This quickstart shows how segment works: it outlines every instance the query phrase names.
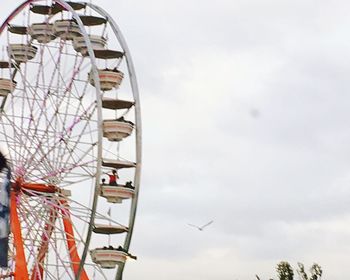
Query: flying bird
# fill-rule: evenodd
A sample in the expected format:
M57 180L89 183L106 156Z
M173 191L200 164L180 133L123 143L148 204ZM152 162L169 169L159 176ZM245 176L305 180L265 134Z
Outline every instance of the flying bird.
M188 225L196 228L200 231L203 231L203 229L213 223L213 220L209 222L202 226L192 225L194 224L188 224Z

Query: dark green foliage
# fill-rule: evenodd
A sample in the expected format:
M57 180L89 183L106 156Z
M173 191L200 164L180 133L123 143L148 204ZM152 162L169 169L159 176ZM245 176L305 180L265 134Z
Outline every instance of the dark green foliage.
M298 269L296 270L299 276L299 280L321 280L321 277L323 272L321 266L315 263L311 266L310 270L310 278L308 275L305 271L305 267L302 263L298 263ZM278 275L278 280L294 280L294 274L293 269L289 263L285 261L281 261L281 262L277 264L276 270ZM255 279L260 280L260 278L257 274ZM274 279L270 279L268 280L272 280Z
M304 265L302 263L298 263L299 270L298 268L297 271L299 275L302 280L308 280L308 277L305 271Z
M323 272L320 265L319 265L315 263L311 266L310 270L311 274L310 280L319 280L321 277Z
M303 264L302 263L298 263L298 267L297 272L299 276L300 280L320 280L322 275L322 271L321 266L315 263L311 266L310 271L310 278L305 271L305 268Z
M278 274L279 280L293 280L294 278L294 274L293 270L291 266L288 262L284 261L281 261L277 266L277 268L276 269Z

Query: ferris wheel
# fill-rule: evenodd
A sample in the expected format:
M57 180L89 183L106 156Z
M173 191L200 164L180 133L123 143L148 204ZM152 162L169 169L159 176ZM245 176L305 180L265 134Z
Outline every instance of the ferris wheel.
M11 13L0 28L0 140L0 144L8 159L9 168L12 172L10 198L10 226L8 260L8 267L0 268L0 279L32 280L51 279L121 279L126 261L131 258L137 258L129 251L134 226L140 181L141 157L141 118L137 83L134 68L126 42L112 17L103 9L91 3L59 0L27 0Z

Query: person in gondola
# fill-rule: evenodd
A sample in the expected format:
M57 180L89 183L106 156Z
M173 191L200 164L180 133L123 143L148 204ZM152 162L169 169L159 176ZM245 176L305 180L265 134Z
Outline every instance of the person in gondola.
M120 246L117 247L119 248L114 249L118 251L124 252L131 258L137 260L137 256L135 256L129 253L127 250Z
M122 116L118 118L115 120L122 122L128 123L132 125L133 127L134 125L134 123L125 119L124 116Z
M125 187L127 188L134 189L134 186L132 185L132 181L129 181L125 183Z
M117 181L119 178L119 177L116 170L114 170L113 169L112 174L108 174L109 178L109 185L112 186L117 186Z

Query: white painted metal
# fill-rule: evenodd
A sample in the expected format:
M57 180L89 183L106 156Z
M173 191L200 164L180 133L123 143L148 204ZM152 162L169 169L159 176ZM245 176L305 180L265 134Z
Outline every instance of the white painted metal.
M120 141L129 136L130 136L133 130L133 124L126 122L114 120L104 120L103 123L103 136L107 138L108 138L109 141Z
M92 250L90 251L92 259L95 263L100 264L102 268L110 269L115 268L117 264L121 264L126 262L127 257L127 253L113 249L106 249L101 248Z
M114 88L118 88L120 85L123 79L124 75L123 73L117 70L112 70L108 69L108 70L103 69L99 69L98 72L99 73L100 85L101 90L106 91L112 90ZM95 86L94 80L91 77L89 73L89 81L91 85Z
M105 185L101 185L101 196L106 198L108 202L115 203L122 203L123 200L132 198L133 197L135 192L134 189L128 188L127 188L123 185L113 186Z
M29 33L33 39L34 39L40 43L46 44L55 39L56 37L53 24L45 23L33 23L29 28Z
M93 35L89 35L89 39L90 39L93 50L103 50L107 42L105 38L101 36ZM83 37L75 37L73 40L73 46L76 51L81 53L84 56L88 55L87 51L87 47L85 41Z
M77 37L82 36L82 30L80 25L71 20L56 20L54 24L54 31L55 35L60 37L63 40L72 40Z
M8 94L13 92L16 86L16 83L12 80L10 79L0 78L0 95L3 96L7 96Z
M110 159L104 158L102 161L102 166L114 168L114 169L131 168L136 167L137 164L133 162L125 160Z
M123 49L126 60L128 66L130 81L135 103L135 116L136 138L136 167L134 179L135 193L131 203L129 223L129 230L126 237L123 248L128 251L130 246L136 215L139 192L141 172L142 160L142 134L141 115L141 111L139 93L135 70L129 49L123 36L121 31L116 23L112 17L103 9L93 4L88 2L83 2L88 6L94 10L107 19L114 33L117 38ZM124 268L124 264L118 265L118 270L115 279L117 280L121 280Z
M32 60L35 56L37 52L37 48L34 46L29 45L25 44L10 44L8 47L8 52L10 57L11 57L17 62L21 62L25 63L30 60Z
M95 224L93 231L94 233L101 234L108 234L106 235L115 234L119 234L124 233L128 231L128 228L122 225L118 225L100 224Z
M130 109L134 104L134 102L126 100L116 99L105 97L103 97L102 100L102 104L103 108L108 109L114 110L123 109Z

